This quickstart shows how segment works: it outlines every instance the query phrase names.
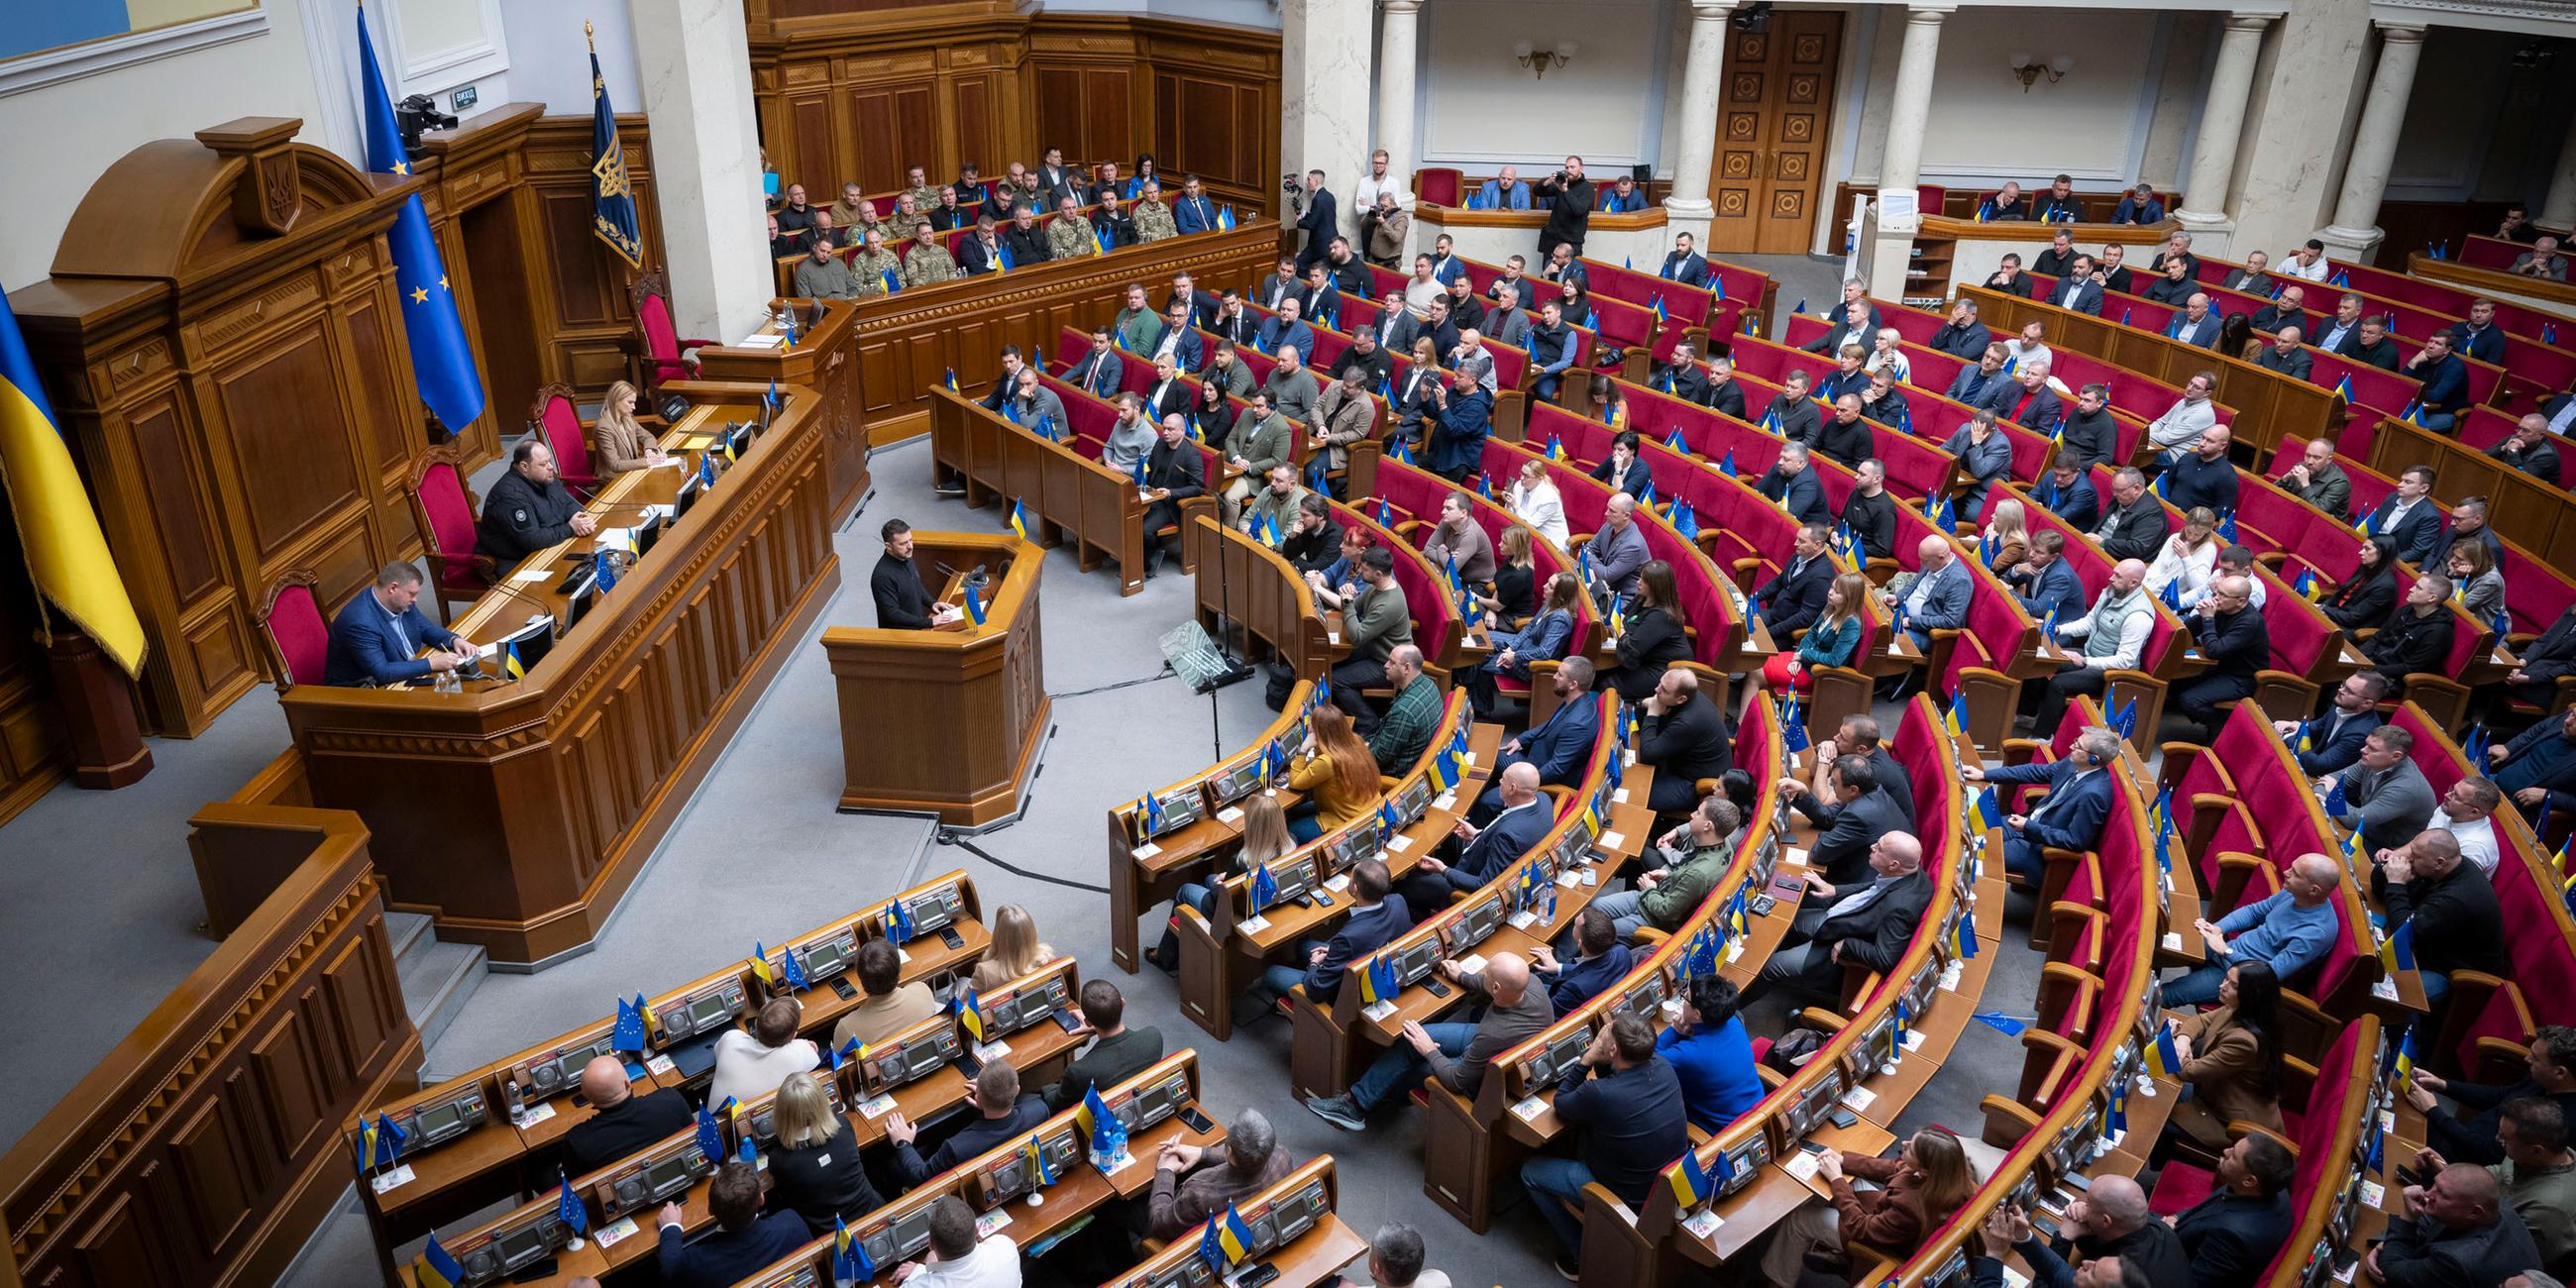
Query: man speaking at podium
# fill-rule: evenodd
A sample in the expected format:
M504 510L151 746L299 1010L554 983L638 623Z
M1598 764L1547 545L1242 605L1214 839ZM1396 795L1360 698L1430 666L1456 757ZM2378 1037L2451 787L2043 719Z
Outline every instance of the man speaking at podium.
M933 600L912 562L915 544L909 524L900 519L889 519L880 530L885 552L871 574L871 588L880 628L923 630L955 622L962 614L957 606Z
M330 625L324 683L334 686L389 685L454 670L474 656L476 646L434 622L415 605L424 577L413 564L398 561L385 564L370 590L354 598ZM426 655L418 655L424 643L434 649Z

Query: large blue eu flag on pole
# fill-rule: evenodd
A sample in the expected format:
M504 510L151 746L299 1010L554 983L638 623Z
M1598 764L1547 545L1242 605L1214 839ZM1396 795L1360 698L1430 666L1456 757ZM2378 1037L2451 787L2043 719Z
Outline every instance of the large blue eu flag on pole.
M407 197L387 236L401 299L403 319L420 397L452 436L474 421L484 409L485 391L475 367L452 291L421 201L417 194ZM409 165L395 113L359 7L359 31L362 65L361 105L368 172L409 175Z
M591 22L585 22L585 36L591 43L590 56L594 97L594 124L591 172L595 235L632 266L641 268L642 245L636 208L612 108L596 54Z

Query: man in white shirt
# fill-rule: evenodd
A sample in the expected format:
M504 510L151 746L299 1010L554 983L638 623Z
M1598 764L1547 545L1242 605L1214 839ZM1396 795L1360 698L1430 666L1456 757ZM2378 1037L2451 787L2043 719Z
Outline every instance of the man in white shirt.
M1380 193L1393 195L1400 209L1409 205L1411 197L1400 178L1389 174L1390 154L1384 148L1373 151L1368 175L1360 181L1355 192L1356 208L1366 212L1376 212Z
M1414 272L1404 287L1406 308L1418 319L1428 318L1431 302L1447 295L1446 286L1434 275L1432 255L1426 252L1414 256Z
M921 1288L1019 1288L1023 1282L1018 1247L1011 1237L1000 1232L978 1241L975 1212L962 1200L952 1195L934 1200L929 1208L930 1240L924 1261L903 1263L894 1270L894 1282Z
M2500 848L2491 817L2503 798L2500 789L2489 779L2472 775L2456 781L2437 805L2424 828L2447 830L2457 838L2463 859L2475 865L2491 878L2500 860Z
M2204 372L2193 375L2183 388L2181 398L2147 428L2152 444L2164 450L2168 466L2192 451L2203 431L2216 424L2215 411L2211 398L2215 378L2212 373Z
M790 1075L815 1069L822 1060L813 1042L796 1037L800 1010L793 997L775 997L760 1008L750 1030L729 1029L718 1039L707 1104L718 1107L730 1099L742 1103L776 1090Z
M2319 239L2310 238L2300 249L2284 259L2275 272L2315 282L2324 282L2332 271L2324 253L2324 245Z
M1367 1283L1379 1288L1451 1288L1452 1280L1442 1271L1425 1267L1426 1253L1423 1239L1415 1228L1400 1222L1389 1222L1381 1227L1371 1241L1367 1265ZM1325 1288L1367 1288L1361 1282L1343 1274L1335 1277Z

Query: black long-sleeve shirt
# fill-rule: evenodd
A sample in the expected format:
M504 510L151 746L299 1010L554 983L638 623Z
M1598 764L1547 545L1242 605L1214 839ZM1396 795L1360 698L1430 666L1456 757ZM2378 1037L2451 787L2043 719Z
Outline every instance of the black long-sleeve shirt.
M2212 613L2192 618L2200 652L2212 662L2212 674L2241 680L2250 686L2269 659L2268 633L2260 610L2250 606L2233 612Z
M2452 642L2452 622L2449 613L2436 604L2432 612L2419 614L2410 606L2395 613L2363 647L2363 651L2376 665L2375 669L2401 682L2404 676L2418 672L2439 672Z
M871 591L876 607L879 627L889 629L927 629L933 624L930 614L932 599L910 560L897 558L890 553L881 556L871 575Z

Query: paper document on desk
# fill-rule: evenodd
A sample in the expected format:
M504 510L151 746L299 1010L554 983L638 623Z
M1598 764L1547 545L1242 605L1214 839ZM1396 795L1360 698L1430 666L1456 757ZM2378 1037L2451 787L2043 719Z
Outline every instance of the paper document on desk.
M736 347L757 348L770 348L780 346L785 341L782 333L756 333L741 340Z
M1811 1179L1816 1175L1819 1156L1802 1150L1795 1150L1787 1160L1781 1164L1784 1170L1801 1182Z
M554 570L548 565L541 564L515 573L508 579L514 583L535 583L547 580L555 575Z

